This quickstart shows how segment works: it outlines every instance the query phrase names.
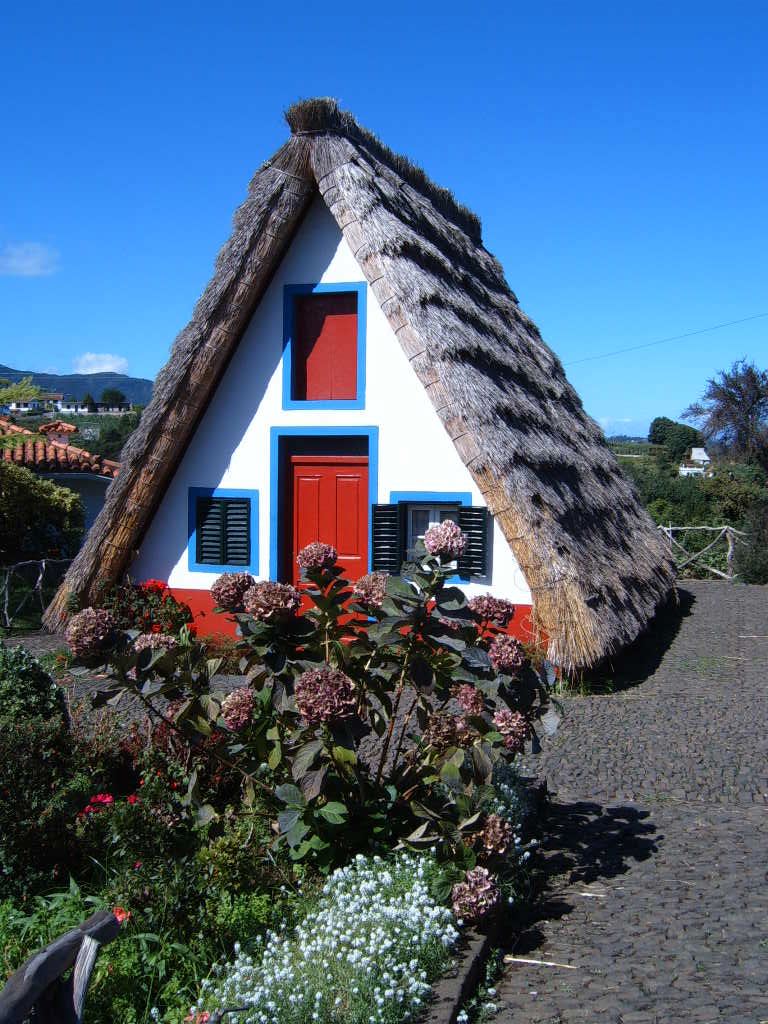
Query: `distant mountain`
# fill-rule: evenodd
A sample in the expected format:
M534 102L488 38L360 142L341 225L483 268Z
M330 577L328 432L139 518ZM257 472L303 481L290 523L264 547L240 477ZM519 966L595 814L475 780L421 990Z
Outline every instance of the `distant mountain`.
M130 403L145 406L151 398L153 382L147 379L134 377L113 372L103 372L87 374L67 374L43 373L27 370L17 370L0 364L0 377L15 383L24 377L31 376L35 385L39 386L44 392L62 393L65 398L81 399L89 392L97 402L106 388L115 388L123 392Z

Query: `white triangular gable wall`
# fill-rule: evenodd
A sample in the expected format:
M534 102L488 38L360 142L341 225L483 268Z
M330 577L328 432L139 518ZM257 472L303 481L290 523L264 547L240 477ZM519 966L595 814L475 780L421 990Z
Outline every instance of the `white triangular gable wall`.
M134 580L157 578L169 581L170 587L209 590L215 574L189 571L187 551L188 497L190 487L259 491L259 577L270 576L270 429L274 427L379 427L378 502L387 504L393 491L434 492L470 492L473 506L485 504L468 470L463 464L384 315L371 289L367 285L366 380L366 408L358 410L283 410L282 401L283 287L291 284L364 282L362 272L328 209L319 198L310 209L248 327L150 525L129 573ZM498 526L494 523L490 577L462 586L469 594L489 591L521 604L531 605L531 595L525 578Z

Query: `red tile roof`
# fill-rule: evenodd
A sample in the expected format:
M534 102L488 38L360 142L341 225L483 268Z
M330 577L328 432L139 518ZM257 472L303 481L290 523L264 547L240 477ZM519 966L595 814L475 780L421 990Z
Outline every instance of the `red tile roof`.
M83 472L113 478L117 477L121 463L112 460L104 459L83 449L62 442L42 440L30 430L11 423L6 419L0 416L0 435L28 435L30 440L16 446L2 449L0 455L3 462L17 465L40 472L61 473Z
M78 427L60 420L56 420L46 424L41 425L38 429L38 432L43 434L54 433L74 433L78 432Z

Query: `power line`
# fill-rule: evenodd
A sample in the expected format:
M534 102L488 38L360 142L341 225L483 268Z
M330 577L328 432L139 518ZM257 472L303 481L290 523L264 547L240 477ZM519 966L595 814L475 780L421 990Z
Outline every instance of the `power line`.
M583 358L569 361L563 365L571 365L605 358L654 346L673 341L687 338L722 329L761 318L768 317L768 311L744 318L681 334L660 339L650 342Z

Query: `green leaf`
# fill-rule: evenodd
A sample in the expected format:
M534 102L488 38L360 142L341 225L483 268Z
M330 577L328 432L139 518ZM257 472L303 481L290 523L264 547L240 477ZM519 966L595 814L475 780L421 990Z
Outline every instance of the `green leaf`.
M306 743L299 749L294 758L291 768L292 777L297 781L310 769L318 753L322 750L323 744L323 740L313 740Z
M470 647L464 652L463 657L465 664L471 668L482 670L490 670L492 666L490 660L488 653L483 649L479 647Z
M290 847L295 847L299 844L309 831L309 826L302 821L298 821L285 835Z
M300 789L296 786L289 783L285 783L275 788L275 796L284 803L290 806L301 808L305 806L306 802Z
M206 669L208 678L211 679L217 674L224 660L224 659L220 657L218 658L208 659L206 662Z
M267 761L268 767L273 770L277 769L282 759L282 748L280 742L274 744L268 756Z
M197 825L204 826L214 819L217 815L215 810L211 804L204 804L196 809L195 816Z
M386 593L391 597L403 598L413 600L418 598L413 589L402 577L389 575L386 581Z
M466 605L466 598L463 592L457 587L450 586L443 589L437 598L437 606L440 611L451 612L463 609Z
M353 766L357 763L357 758L354 750L344 746L332 746L332 756L335 763L340 766L348 765Z
M316 770L307 772L302 778L299 783L303 794L308 803L322 792L323 783L328 772L328 765L326 764Z
M281 834L287 835L300 819L300 811L294 808L289 808L278 813L278 823Z
M442 767L440 773L440 778L450 789L458 792L464 788L459 770L452 761L448 761Z
M318 815L331 824L343 824L346 820L348 816L348 812L347 808L343 803L337 802L330 802L317 811Z

